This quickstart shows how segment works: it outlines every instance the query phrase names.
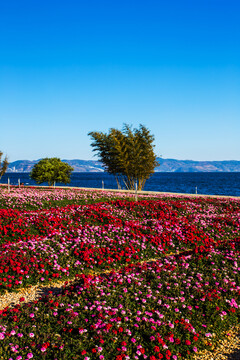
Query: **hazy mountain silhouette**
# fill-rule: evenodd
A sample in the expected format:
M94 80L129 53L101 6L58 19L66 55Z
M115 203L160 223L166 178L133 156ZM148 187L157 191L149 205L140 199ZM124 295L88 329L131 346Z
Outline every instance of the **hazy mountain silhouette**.
M158 161L161 165L154 170L157 172L240 172L240 161L233 160L219 161L203 161L185 160L167 159L159 158ZM62 160L65 162L74 167L74 172L100 172L105 171L100 161L86 160L72 159L74 160ZM29 160L18 160L10 163L7 172L30 172L32 168L40 159L31 161Z

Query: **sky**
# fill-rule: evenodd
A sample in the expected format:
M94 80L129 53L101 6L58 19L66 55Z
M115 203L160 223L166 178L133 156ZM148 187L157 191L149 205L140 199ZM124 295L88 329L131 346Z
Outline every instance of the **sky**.
M8 156L10 162L22 159L35 160L46 157L58 157L62 159L95 159L88 133L94 131L108 132L110 128L122 129L124 122L136 128L143 123L155 137L155 153L164 158L196 160L240 160L240 2L236 0L113 0L40 0L0 0L0 150Z

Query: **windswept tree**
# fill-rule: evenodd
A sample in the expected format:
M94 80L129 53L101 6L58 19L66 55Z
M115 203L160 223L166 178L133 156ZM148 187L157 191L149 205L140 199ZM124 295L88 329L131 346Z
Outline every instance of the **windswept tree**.
M59 158L45 158L41 160L36 164L35 164L29 176L39 184L44 183L42 182L47 182L49 186L55 185L56 182L60 183L64 183L65 185L70 182L70 178L71 172L75 169L66 163L61 161Z
M1 178L5 173L8 167L9 163L6 155L3 161L2 160L3 152L0 151L0 180Z
M154 172L155 167L159 165L156 159L156 156L153 149L154 147L153 143L154 137L146 127L140 124L139 129L131 129L130 125L125 124L122 131L112 128L110 129L108 134L100 132L90 132L88 135L93 139L91 145L99 157L104 167L107 172L114 175L116 179L119 189L123 183L128 190L133 190L136 183L138 190L142 190L146 181Z

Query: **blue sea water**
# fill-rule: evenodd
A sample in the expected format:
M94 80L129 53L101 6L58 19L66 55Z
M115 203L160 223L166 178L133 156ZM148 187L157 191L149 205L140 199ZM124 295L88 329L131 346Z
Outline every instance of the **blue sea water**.
M164 192L168 192L192 194L196 192L197 187L197 194L218 195L240 196L240 173L205 173L164 173L154 173L146 182L144 190ZM116 189L117 185L114 176L112 176L107 173L101 172L95 173L89 172L85 173L81 172L82 173L72 173L71 178L71 183L67 186L94 188L102 188L103 184L105 189ZM0 183L7 183L9 178L11 185L18 185L18 179L26 185L38 185L29 177L29 173L7 173L1 178ZM55 184L63 186L64 185L63 184ZM41 185L48 185L45 183Z

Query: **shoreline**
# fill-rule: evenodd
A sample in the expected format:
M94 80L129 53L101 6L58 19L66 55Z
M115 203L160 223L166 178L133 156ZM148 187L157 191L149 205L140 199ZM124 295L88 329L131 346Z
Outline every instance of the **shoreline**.
M40 188L52 190L57 189L71 189L76 190L91 191L108 192L127 193L132 194L136 194L135 190L118 189L94 188L82 187L62 186L58 186L52 187L54 186L40 185L21 185L20 188ZM138 195L164 195L168 196L195 197L203 197L220 198L224 198L228 199L228 198L240 200L240 196L228 195L216 195L204 194L184 193L166 192L152 191L144 190L142 191L137 191L137 196ZM10 185L10 189L16 189L20 187L17 185ZM8 187L8 184L0 184L0 187Z

